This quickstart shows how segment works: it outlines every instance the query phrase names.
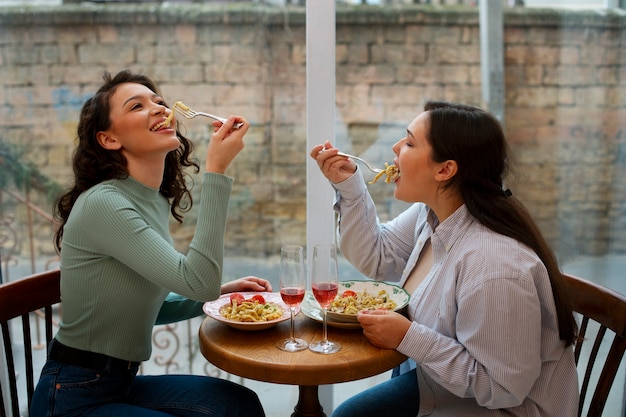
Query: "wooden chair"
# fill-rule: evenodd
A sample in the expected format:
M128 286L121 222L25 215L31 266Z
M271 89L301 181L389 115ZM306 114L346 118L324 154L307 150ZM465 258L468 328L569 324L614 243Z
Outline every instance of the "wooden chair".
M584 371L584 376L581 382L580 401L578 416L582 416L583 408L588 391L591 391L591 398L587 411L586 417L598 417L602 415L608 396L626 348L626 296L614 291L576 276L564 274L565 279L573 305L574 310L581 315L580 328L575 348L575 358L578 367L582 366L579 362L584 342L594 339ZM607 341L612 339L610 349L603 362L599 359L597 365L602 367L598 379L592 378L592 372L597 359L601 344L607 333L609 329ZM594 332L589 326L590 321L598 323L598 330ZM589 331L592 335L586 335Z
M0 285L0 323L8 375L8 400L4 396L3 387L0 386L0 417L6 417L5 410L5 403L9 405L9 413L16 417L20 415L20 402L18 396L17 371L13 352L11 332L9 328L9 320L20 317L21 318L24 349L24 369L19 369L19 375L26 377L26 398L23 398L22 407L26 404L29 409L37 377L39 375L34 375L33 358L33 352L31 336L32 323L43 316L44 320L46 348L53 336L53 305L60 303L60 271L57 269L35 274L21 279ZM14 326L13 331L17 330Z

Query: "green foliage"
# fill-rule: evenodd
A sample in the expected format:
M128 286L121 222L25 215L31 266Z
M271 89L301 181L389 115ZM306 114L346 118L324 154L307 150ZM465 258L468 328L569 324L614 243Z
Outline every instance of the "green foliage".
M53 199L62 192L62 186L45 175L31 162L23 160L24 149L0 139L0 188L6 188L12 184L17 188L26 192L33 190L45 193L49 199Z

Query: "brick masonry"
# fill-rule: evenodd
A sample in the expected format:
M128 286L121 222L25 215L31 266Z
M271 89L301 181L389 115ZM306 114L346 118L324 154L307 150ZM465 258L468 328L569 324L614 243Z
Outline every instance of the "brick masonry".
M86 5L0 8L0 140L25 145L25 157L61 183L67 183L78 115L82 103L99 86L102 72L127 68L154 76L170 104L180 99L192 107L226 115L233 113L245 115L252 123L245 149L228 171L236 178L227 232L227 255L260 257L277 254L284 242L305 242L306 157L305 140L305 11L301 6L284 9L253 4L168 4ZM517 8L505 11L505 127L515 158L515 173L508 182L515 195L526 204L562 258L575 254L626 253L626 37L624 16L614 12L551 11ZM391 147L428 99L443 99L481 105L480 45L477 8L464 7L338 7L336 37L337 142L346 150L365 154L380 163L392 160ZM393 187L381 182L371 186L383 221L405 206L393 200ZM187 135L195 142L201 159L209 136L207 124L196 120L185 122ZM172 225L177 245L184 250L193 233L195 211L191 211L182 226ZM49 227L39 228L40 240L49 240Z

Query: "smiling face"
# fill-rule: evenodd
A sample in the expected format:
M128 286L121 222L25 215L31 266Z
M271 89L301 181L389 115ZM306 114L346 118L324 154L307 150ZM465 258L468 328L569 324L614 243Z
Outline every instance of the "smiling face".
M105 131L98 132L97 136L99 142L105 149L118 150L125 156L129 164L139 159L152 158L158 158L161 162L169 152L178 148L180 143L175 130L176 122L174 118L170 117L172 110L165 107L164 100L144 85L133 83L123 83L118 86L110 99L110 114L111 126Z
M396 180L395 198L407 202L423 202L430 206L436 201L441 181L441 171L445 164L432 161L432 149L427 139L427 135L429 127L429 112L423 112L414 119L407 128L407 136L394 144L393 150L396 155L394 162L401 174Z

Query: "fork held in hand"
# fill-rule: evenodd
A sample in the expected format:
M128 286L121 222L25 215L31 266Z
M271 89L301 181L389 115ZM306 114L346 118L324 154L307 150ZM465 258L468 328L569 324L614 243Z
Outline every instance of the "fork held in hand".
M174 107L174 109L187 119L191 119L200 116L208 117L221 122L224 123L228 120L227 119L219 116L204 112L195 111L181 103L177 102ZM243 123L235 123L233 127L238 129L243 126Z
M373 166L367 161L366 160L359 157L341 152L338 152L337 155L348 157L357 160L361 162L371 171L378 174L379 173L383 171L384 171L384 169L376 168Z

